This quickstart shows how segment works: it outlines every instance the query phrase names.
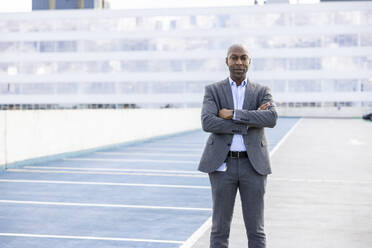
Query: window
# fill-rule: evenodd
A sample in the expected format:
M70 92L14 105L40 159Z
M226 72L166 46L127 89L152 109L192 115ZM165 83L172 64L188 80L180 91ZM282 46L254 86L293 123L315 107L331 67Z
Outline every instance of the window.
M39 44L40 53L41 52L54 52L56 51L55 44L56 46L56 42L52 41L41 41Z
M320 92L321 90L321 81L313 80L289 80L288 83L288 91L291 92Z
M57 43L57 46L56 51L59 52L73 52L77 51L77 41L60 41L55 43Z

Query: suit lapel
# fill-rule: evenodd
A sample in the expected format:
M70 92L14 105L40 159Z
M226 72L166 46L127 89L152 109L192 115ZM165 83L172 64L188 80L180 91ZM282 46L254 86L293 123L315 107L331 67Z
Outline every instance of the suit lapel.
M254 99L253 88L253 87L251 83L250 83L248 79L247 80L247 84L246 86L244 100L243 105L243 109L250 109L250 105L255 102L252 100Z
M225 96L226 101L228 105L229 109L234 109L234 105L232 92L230 84L228 77L224 82L223 84L224 88L223 93Z

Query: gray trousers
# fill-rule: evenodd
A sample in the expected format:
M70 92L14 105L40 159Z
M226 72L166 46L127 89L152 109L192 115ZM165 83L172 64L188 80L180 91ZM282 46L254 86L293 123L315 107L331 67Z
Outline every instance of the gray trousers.
M227 170L223 172L216 171L209 174L212 190L213 207L212 226L210 241L210 248L227 248L234 206L237 190L238 188L241 198L243 215L248 241L248 248L266 248L266 237L264 231L264 196L267 176L258 174L253 168L248 158L228 158L227 163Z

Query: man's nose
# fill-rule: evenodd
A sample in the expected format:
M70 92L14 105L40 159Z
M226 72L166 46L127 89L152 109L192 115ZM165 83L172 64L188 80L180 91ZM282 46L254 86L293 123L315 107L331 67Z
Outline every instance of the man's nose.
M239 57L236 61L236 64L242 64L242 61Z

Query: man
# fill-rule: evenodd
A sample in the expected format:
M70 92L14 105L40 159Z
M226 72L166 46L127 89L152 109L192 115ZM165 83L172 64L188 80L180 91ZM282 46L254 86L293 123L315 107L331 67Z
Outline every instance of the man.
M210 240L210 248L227 248L236 193L238 188L241 198L243 214L248 240L248 248L266 248L266 239L264 231L264 196L266 184L266 178L271 172L267 142L264 131L264 127L275 127L277 118L277 113L272 97L268 88L248 81L246 74L251 62L247 49L241 45L232 45L228 50L226 62L230 72L230 77L220 82L206 86L201 117L203 130L211 133L207 141L199 166L200 171L208 173L212 189L213 208L212 225Z

